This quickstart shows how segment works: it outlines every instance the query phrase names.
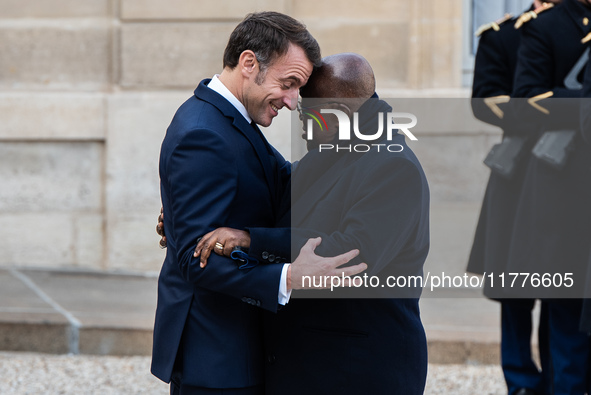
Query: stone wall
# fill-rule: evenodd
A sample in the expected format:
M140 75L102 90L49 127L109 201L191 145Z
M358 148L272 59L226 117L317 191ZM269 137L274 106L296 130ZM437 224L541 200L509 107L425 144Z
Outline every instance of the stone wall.
M0 237L3 241L0 265L87 268L106 270L152 271L159 269L165 252L159 251L154 226L159 209L158 160L159 146L175 109L191 94L198 81L221 70L222 51L233 27L249 12L256 10L280 10L302 20L319 41L324 55L348 51L362 53L374 66L381 96L467 95L461 88L461 0L373 0L370 7L359 1L263 0L0 0L0 173L3 182L0 191ZM445 176L458 166L448 156L429 151L427 140L446 145L446 133L423 138L427 172L432 171L435 202L454 202L456 198ZM284 113L266 133L272 142L289 158L290 154L289 114ZM493 131L464 136L460 145L477 166ZM477 202L482 192L484 170L477 170L478 176L471 181L474 193L461 199Z

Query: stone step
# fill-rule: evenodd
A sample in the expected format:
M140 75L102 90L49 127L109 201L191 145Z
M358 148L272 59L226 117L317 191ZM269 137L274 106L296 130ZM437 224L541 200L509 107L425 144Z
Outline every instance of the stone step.
M103 355L151 355L152 330L156 300L157 279L155 274L103 273L105 272L0 268L0 350L11 351L27 351L59 354L72 353ZM428 339L430 363L470 363L497 364L499 343L498 304L485 299L473 290L442 291L437 295L431 295L421 300L422 316Z

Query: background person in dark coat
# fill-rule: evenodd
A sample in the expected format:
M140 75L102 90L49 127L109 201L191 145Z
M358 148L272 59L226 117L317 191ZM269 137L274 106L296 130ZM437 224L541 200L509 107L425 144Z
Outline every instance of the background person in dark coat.
M585 71L584 83L581 107L581 131L589 152L591 156L591 57ZM591 334L591 271L588 271L585 292L585 298L583 301L583 308L581 316L581 323L580 327L581 331ZM591 33L583 39L589 48L591 45ZM591 257L587 267L591 267ZM591 179L591 170L589 176Z
M510 96L513 90L513 84L521 35L521 30L515 27L517 19L522 24L532 12L537 15L552 9L552 4L535 1L530 9L519 18L506 17L502 20L487 25L479 29L480 40L475 60L472 100L472 106L475 117L485 122L503 128L503 138L523 137L525 125L518 125L510 108ZM525 164L519 160L511 177L491 172L484 198L472 248L467 267L467 271L480 274L489 273L499 273L506 267L512 235L513 224L525 173ZM488 286L484 291L487 296L495 298L501 303L501 362L509 394L545 393L544 375L538 369L532 358L531 346L533 298L515 299L494 293ZM538 339L543 365L546 365L546 350L545 325L541 325ZM526 141L523 151L533 148L533 141Z
M358 258L368 263L368 275L378 275L384 284L387 275L422 277L422 268L429 249L429 194L427 182L419 162L405 142L403 135L395 133L391 141L387 141L385 136L371 144L397 144L404 149L400 152L389 152L384 148L379 153L374 149L366 153L318 151L318 142L339 143L336 133L336 118L325 115L328 128L324 130L314 129L314 141L308 142L310 152L301 160L292 176L292 212L278 225L292 225L291 229L259 229L251 232L250 254L263 262L269 262L270 251L283 255L289 253L290 236L296 252L308 237L320 235L323 241L315 252L327 257L354 248L361 250ZM350 298L360 294L345 292L371 290L348 289L340 295L349 299L338 299L329 291L314 291L306 297L320 297L322 292L327 299L307 299L297 295L276 315L267 315L268 323L265 333L267 360L265 375L267 395L310 394L423 394L427 370L427 346L418 306L419 288L410 287L397 293L382 293L380 299ZM352 117L352 112L358 111L360 130L367 135L375 133L378 126L378 113L388 114L393 109L374 95L375 84L372 69L365 59L356 54L341 54L325 58L321 67L315 71L305 88L301 90L303 114L314 97L314 110L340 109ZM229 243L224 230L203 237ZM362 140L349 140L347 144L359 144Z
M591 237L591 185L588 181L591 157L584 147L580 130L578 101L569 101L564 98L581 98L580 65L585 66L585 46L580 42L591 30L591 7L586 0L566 0L553 11L543 14L523 27L513 94L514 98L530 98L522 101L519 114L537 127L536 136L551 130L576 130L573 148L562 170L550 166L531 154L528 158L525 179L516 217L509 261L508 272L517 272L558 275L574 272L574 290L578 291L567 296L580 298L589 256L589 241ZM588 388L588 380L591 375L589 359L589 337L579 331L581 299L553 299L567 289L562 287L530 287L524 291L529 295L547 298L549 345L552 374L552 394L583 394ZM513 289L516 293L524 289Z

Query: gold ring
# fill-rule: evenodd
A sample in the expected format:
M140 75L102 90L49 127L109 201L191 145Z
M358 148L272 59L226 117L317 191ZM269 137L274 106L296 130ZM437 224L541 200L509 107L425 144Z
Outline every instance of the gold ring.
M215 248L220 249L218 250L222 250L224 249L224 245L218 242L215 243Z

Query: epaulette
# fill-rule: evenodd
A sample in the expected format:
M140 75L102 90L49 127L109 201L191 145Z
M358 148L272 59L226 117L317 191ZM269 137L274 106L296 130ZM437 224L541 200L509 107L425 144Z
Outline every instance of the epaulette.
M542 5L534 10L523 13L517 20L515 24L515 29L519 29L524 24L532 20L537 18L539 14L554 7L554 3L543 3Z
M481 35L485 32L491 29L498 31L500 30L500 26L502 25L513 18L512 14L507 13L504 17L496 21L485 24L481 26L476 30L475 34L477 37Z
M582 42L580 43L585 44L591 41L591 33L590 33L585 37L580 41Z
M484 102L498 118L503 119L504 117L504 113L498 105L501 104L507 103L511 100L509 95L499 95L501 96L489 97L484 99Z
M533 97L527 100L530 105L546 115L550 115L550 111L539 104L537 102L551 97L555 94L552 90L547 92Z

